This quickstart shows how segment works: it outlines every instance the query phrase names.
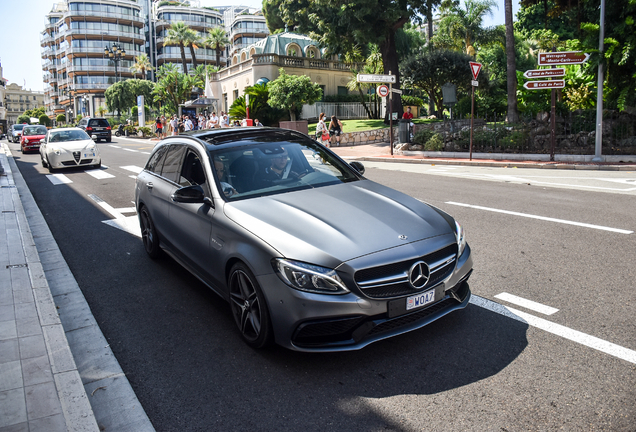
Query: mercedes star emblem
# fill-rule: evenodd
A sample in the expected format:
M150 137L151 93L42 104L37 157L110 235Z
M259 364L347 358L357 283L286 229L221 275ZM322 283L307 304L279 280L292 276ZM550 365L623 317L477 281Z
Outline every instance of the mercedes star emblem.
M430 276L430 270L427 264L422 261L418 261L410 268L409 273L409 282L413 288L417 289L421 289L426 285L429 280Z

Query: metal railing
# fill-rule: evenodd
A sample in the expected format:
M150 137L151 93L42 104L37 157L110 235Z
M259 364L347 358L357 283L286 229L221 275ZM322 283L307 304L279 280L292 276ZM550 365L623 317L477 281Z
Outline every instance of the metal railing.
M317 102L312 105L303 105L301 114L301 118L311 120L317 119L320 113L324 112L329 117L334 114L339 119L367 119L368 117L367 113L362 103L343 103L321 102Z

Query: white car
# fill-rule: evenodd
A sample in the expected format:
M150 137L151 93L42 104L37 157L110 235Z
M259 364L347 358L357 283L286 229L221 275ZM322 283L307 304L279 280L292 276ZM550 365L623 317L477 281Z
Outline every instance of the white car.
M40 141L40 153L43 167L48 167L50 172L59 168L82 167L101 168L101 156L94 140L96 136L92 138L83 130L78 128L61 128L49 130L46 138Z

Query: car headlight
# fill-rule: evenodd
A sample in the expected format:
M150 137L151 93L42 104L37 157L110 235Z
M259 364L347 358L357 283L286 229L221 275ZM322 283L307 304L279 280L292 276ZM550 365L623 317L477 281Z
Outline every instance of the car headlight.
M87 151L90 152L95 152L96 150L96 149L95 145L88 145L86 148Z
M296 261L278 258L274 259L272 263L279 277L287 284L293 288L303 291L322 294L341 294L348 293L349 291L335 270Z
M49 150L52 153L59 156L61 153L61 149L56 147L50 147Z
M465 232L462 226L456 221L455 220L456 231L456 235L458 247L458 257L461 256L466 245L466 241Z

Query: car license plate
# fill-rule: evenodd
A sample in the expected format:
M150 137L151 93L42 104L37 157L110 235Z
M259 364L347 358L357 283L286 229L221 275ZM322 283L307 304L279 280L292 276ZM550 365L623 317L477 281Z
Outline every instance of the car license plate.
M84 153L83 158L91 158L95 156L95 153L93 152L86 152L88 153Z
M94 129L97 131L101 131L104 129L102 128L98 128L100 127Z
M424 306L433 302L435 298L435 288L426 292L417 295L411 296L406 299L406 310L410 310L419 308Z

